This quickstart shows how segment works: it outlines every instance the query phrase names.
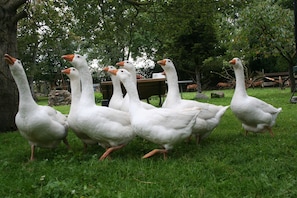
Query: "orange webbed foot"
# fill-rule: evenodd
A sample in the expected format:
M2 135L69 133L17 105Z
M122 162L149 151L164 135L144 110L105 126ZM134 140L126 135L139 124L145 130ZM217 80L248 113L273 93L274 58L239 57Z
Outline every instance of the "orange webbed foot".
M105 159L105 158L109 156L110 153L123 147L124 146L126 145L121 145L119 146L111 147L107 149L103 155L98 159L101 161Z
M167 157L167 150L165 149L155 149L153 150L142 157L143 159L148 158L158 153L163 153L164 158L166 161Z

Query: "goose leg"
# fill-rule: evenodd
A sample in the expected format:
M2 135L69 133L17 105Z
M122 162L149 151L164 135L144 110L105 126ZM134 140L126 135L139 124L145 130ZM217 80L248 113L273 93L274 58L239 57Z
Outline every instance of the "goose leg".
M105 159L107 156L108 158L108 155L112 152L121 148L126 145L119 145L121 146L112 147L108 148L105 152L99 159L101 161Z
M67 139L68 138L65 138L64 137L63 142L67 147L68 150L72 149L71 148Z
M198 133L196 136L196 144L197 146L200 142L201 141L200 136Z
M148 158L158 153L163 153L164 158L166 161L167 157L167 150L165 149L155 149L153 150L142 157L144 160L144 158Z
M191 135L187 138L186 143L190 143L192 135Z
M85 153L87 150L88 145L87 144L83 142L84 150Z
M30 161L33 161L34 159L34 154L35 146L33 145L31 145L31 152Z
M267 127L268 130L271 136L274 137L274 135L272 131L271 127Z

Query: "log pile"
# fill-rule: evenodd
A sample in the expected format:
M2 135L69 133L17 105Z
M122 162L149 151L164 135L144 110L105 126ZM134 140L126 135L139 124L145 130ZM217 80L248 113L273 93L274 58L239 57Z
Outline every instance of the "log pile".
M48 105L51 106L67 105L71 104L71 95L69 91L65 90L51 90L48 96Z

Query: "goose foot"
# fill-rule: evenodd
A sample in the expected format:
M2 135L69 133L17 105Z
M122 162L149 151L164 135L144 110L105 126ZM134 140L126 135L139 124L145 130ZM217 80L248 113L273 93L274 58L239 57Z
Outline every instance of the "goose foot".
M144 158L148 158L158 153L163 153L164 160L168 159L167 158L167 150L165 149L155 149L153 150L142 157L144 160Z
M105 159L105 158L109 156L110 153L123 147L124 146L126 145L119 145L121 146L112 147L108 148L105 152L99 159L101 161Z

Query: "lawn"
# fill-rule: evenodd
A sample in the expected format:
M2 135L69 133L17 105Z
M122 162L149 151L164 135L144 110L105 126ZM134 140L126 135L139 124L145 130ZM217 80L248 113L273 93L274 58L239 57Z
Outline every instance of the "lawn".
M0 197L130 197L219 197L297 197L297 151L297 139L296 104L291 104L289 100L291 95L289 89L281 90L277 88L248 89L248 94L262 99L278 108L282 106L283 110L277 119L277 123L273 129L275 136L271 137L269 133L259 134L249 134L245 136L240 124L228 108L219 125L209 137L200 144L196 145L194 139L188 143L183 142L177 145L168 155L168 159L164 160L161 154L148 159L140 159L143 155L158 146L137 137L124 148L111 154L111 158L104 161L98 161L99 157L105 150L98 146L89 147L84 153L83 146L73 133L69 131L69 141L73 150L68 151L63 143L56 150L37 149L35 161L29 163L30 148L27 142L16 132L12 132L1 134L0 142ZM233 90L224 90L225 98L206 99L201 101L220 105L229 105L233 94ZM183 93L184 98L192 99L196 96L194 92ZM60 106L55 108L67 114L70 106ZM152 99L152 104L157 104L158 100ZM39 103L47 105L43 98ZM211 91L206 91L206 95L210 96Z

